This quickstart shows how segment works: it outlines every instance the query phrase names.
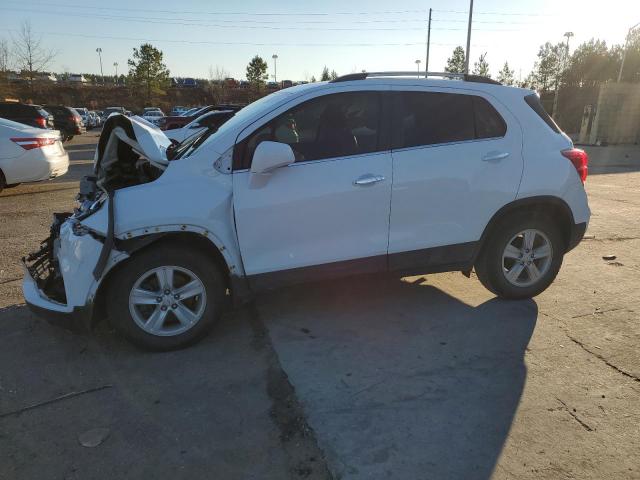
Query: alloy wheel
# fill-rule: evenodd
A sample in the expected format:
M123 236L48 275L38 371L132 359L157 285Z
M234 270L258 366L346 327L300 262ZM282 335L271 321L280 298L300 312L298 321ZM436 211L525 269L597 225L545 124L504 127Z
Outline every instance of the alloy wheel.
M534 229L526 229L515 235L507 244L503 252L502 259L502 268L504 276L509 283L518 287L528 287L534 284L546 274L550 268L553 254L552 245L547 236L541 231Z
M205 286L195 273L185 268L176 266L162 266L148 271L141 275L134 284L129 294L129 310L136 324L147 333L158 336L173 336L181 334L190 329L199 322L204 313L207 301Z

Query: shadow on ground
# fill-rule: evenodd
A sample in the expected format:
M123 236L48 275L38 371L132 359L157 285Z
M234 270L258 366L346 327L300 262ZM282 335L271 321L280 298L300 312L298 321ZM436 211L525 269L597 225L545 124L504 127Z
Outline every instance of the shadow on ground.
M314 429L320 446L328 457L330 470L340 478L415 478L486 479L491 476L507 436L522 393L526 375L523 357L536 323L538 305L533 301L510 302L493 299L476 306L469 305L437 288L427 285L421 277L414 283L380 278L337 282L326 285L310 285L264 296L259 304L261 318L270 331L273 344Z

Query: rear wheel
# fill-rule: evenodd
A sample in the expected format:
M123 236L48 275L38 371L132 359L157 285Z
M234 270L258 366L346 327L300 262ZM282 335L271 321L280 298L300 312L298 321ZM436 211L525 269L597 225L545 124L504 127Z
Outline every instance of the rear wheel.
M161 244L140 253L128 261L112 278L108 295L108 313L113 325L130 340L139 346L152 350L170 350L184 347L201 339L214 324L221 313L225 291L223 278L214 262L201 252L182 248L177 245Z
M486 241L475 267L479 279L485 287L500 297L515 299L528 298L538 295L553 282L561 266L565 247L562 235L555 223L546 217L523 218L519 215L513 215L500 222Z

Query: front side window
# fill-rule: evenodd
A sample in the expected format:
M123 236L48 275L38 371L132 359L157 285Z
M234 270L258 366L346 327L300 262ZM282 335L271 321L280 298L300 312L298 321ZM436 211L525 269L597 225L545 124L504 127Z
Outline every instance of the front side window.
M382 148L379 141L381 97L378 92L352 92L348 93L332 94L310 100L287 111L256 131L239 144L234 151L234 170L249 168L256 147L263 141L275 141L290 145L298 162L365 154L378 151Z
M393 124L392 143L394 149L441 144L505 136L506 128L505 122L495 109L483 98L473 95L432 92L395 92L393 96Z

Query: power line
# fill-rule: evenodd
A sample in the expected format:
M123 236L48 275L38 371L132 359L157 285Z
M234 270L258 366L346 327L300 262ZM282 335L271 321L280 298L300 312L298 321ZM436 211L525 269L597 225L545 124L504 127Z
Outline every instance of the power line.
M156 39L152 38L128 37L107 35L99 35L43 31L39 34L69 37L89 38L143 42L170 43L197 45L213 45L236 46L267 46L290 47L368 47L391 46L423 46L425 41L413 42L383 43L297 43L293 44L288 42L240 42L212 41L184 40L160 38ZM451 47L459 45L455 43L431 43L431 45ZM19 31L15 29L8 29L9 32L19 33ZM479 47L485 47L488 45L472 45Z
M201 27L225 29L241 29L262 30L285 31L396 31L424 31L424 27L386 27L382 28L372 27L365 28L357 27L310 27L280 26L246 25L231 25L216 23L194 23L201 21L186 19L161 19L158 17L138 17L98 14L72 13L40 10L34 10L15 8L5 8L5 10L25 12L36 14L56 15L68 17L87 18L110 21L115 20L122 22L169 25L176 26ZM521 31L517 29L487 29L479 28L474 31L497 32L510 32ZM445 31L465 31L465 28L435 28L432 30Z
M302 13L288 12L244 12L234 11L230 12L216 11L196 11L174 10L153 10L158 13L177 14L216 15L251 16L307 16L352 15L368 15L373 14L377 15L404 14L426 13L427 9L400 10L345 12L346 11L330 12L306 12ZM50 3L51 6L63 8L78 8L102 10L116 10L136 12L148 12L149 9L130 8L120 7L106 7L90 6L78 4L66 4ZM13 3L18 3L22 4L24 2L10 2ZM37 3L42 6L42 1Z

